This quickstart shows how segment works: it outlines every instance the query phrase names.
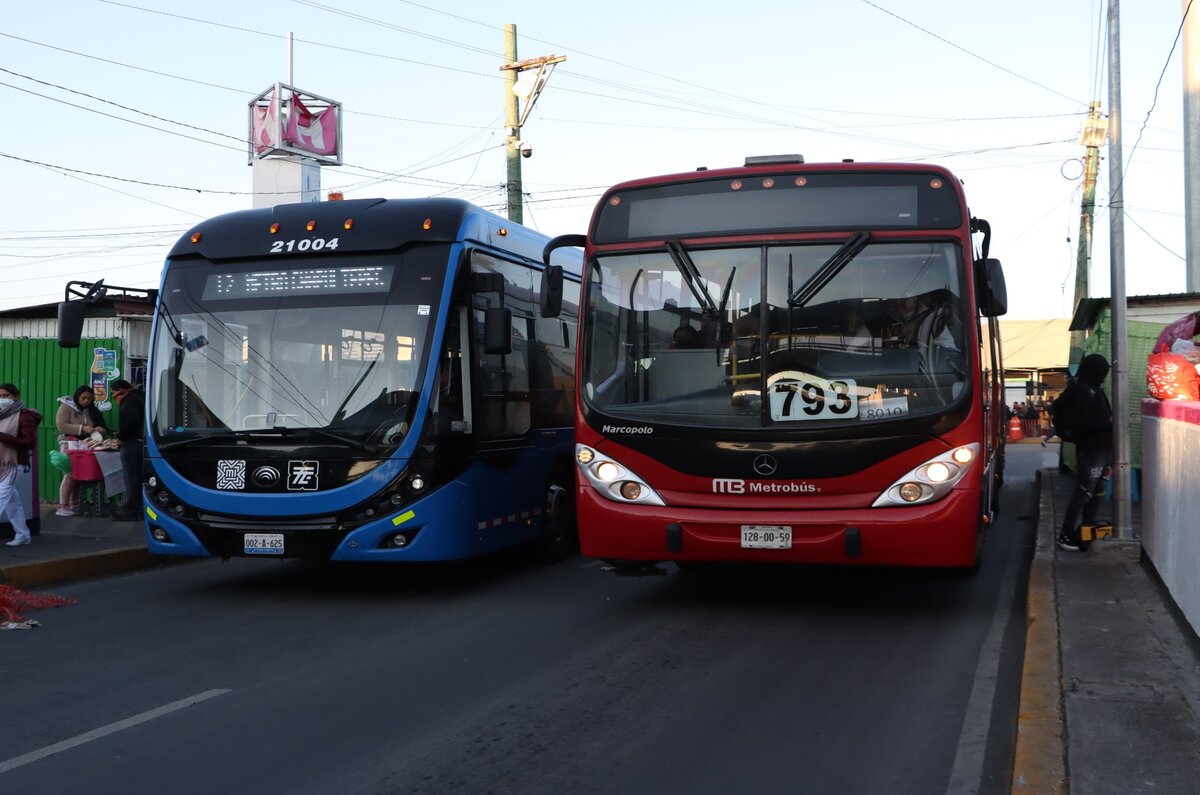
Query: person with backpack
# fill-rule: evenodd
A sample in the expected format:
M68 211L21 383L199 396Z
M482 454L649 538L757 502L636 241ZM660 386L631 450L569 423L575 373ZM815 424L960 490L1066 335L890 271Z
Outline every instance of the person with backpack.
M21 497L17 488L18 469L28 466L37 443L37 429L42 417L41 413L26 406L20 398L20 391L13 383L0 384L0 519L4 519L12 525L15 537L5 545L12 547L30 545L31 535Z
M1084 357L1080 363L1076 379L1053 403L1052 412L1054 427L1062 441L1074 443L1076 447L1075 488L1067 507L1057 544L1060 549L1078 552L1081 548L1079 523L1095 524L1106 482L1111 476L1113 460L1113 415L1110 401L1101 386L1111 367L1103 355L1094 353Z

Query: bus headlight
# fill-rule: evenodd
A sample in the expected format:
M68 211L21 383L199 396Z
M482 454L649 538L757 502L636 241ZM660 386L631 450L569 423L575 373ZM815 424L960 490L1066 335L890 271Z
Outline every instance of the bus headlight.
M584 445L576 445L576 455L580 471L593 488L606 498L615 502L665 506L665 502L643 479L616 461Z
M922 504L935 501L946 496L970 469L969 465L978 455L980 443L971 443L940 454L909 471L899 478L876 499L872 507Z

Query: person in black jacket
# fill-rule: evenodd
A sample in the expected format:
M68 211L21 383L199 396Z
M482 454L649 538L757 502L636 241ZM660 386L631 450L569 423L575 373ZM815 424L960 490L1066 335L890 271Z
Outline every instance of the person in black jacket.
M141 484L142 480L145 412L145 401L142 392L123 379L117 379L110 384L111 393L119 405L118 429L116 436L120 444L120 454L126 490L124 506L114 514L113 519L121 522L142 519L143 508Z
M1110 402L1102 388L1102 384L1109 371L1109 362L1101 354L1089 354L1082 359L1076 379L1063 393L1063 416L1068 420L1076 447L1075 490L1067 507L1057 543L1060 548L1072 551L1080 550L1079 523L1095 524L1106 481L1110 478L1113 461L1113 415Z

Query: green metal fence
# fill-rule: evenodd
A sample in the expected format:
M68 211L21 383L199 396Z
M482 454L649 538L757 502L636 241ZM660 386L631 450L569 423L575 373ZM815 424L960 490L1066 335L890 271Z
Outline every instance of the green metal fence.
M77 387L90 382L95 349L100 348L116 352L115 362L124 362L123 344L119 338L84 339L79 348L69 349L59 347L55 339L0 339L0 383L12 383L17 386L26 405L41 412L44 416L39 430L37 456L39 477L38 489L42 502L56 502L63 474L49 464L49 453L56 449L57 430L54 419L59 406L58 397L71 395ZM104 413L107 428L115 430L117 426L117 409L114 401L111 409Z

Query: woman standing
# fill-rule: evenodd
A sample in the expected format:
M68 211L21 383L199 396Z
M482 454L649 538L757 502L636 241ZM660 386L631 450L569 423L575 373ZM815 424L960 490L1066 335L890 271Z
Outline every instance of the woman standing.
M59 397L60 406L56 415L56 424L59 431L58 441L60 452L67 452L67 441L84 438L96 431L104 432L103 419L95 404L94 392L90 386L85 385L77 388L71 397ZM66 473L61 485L59 505L56 516L75 516L78 500L78 485L72 474Z
M7 546L21 546L30 544L31 536L26 520L24 508L16 488L18 468L29 463L31 451L35 449L37 440L37 427L41 420L41 414L35 410L27 408L19 398L19 391L14 384L0 384L0 517L7 518L14 530L14 539L8 542Z

